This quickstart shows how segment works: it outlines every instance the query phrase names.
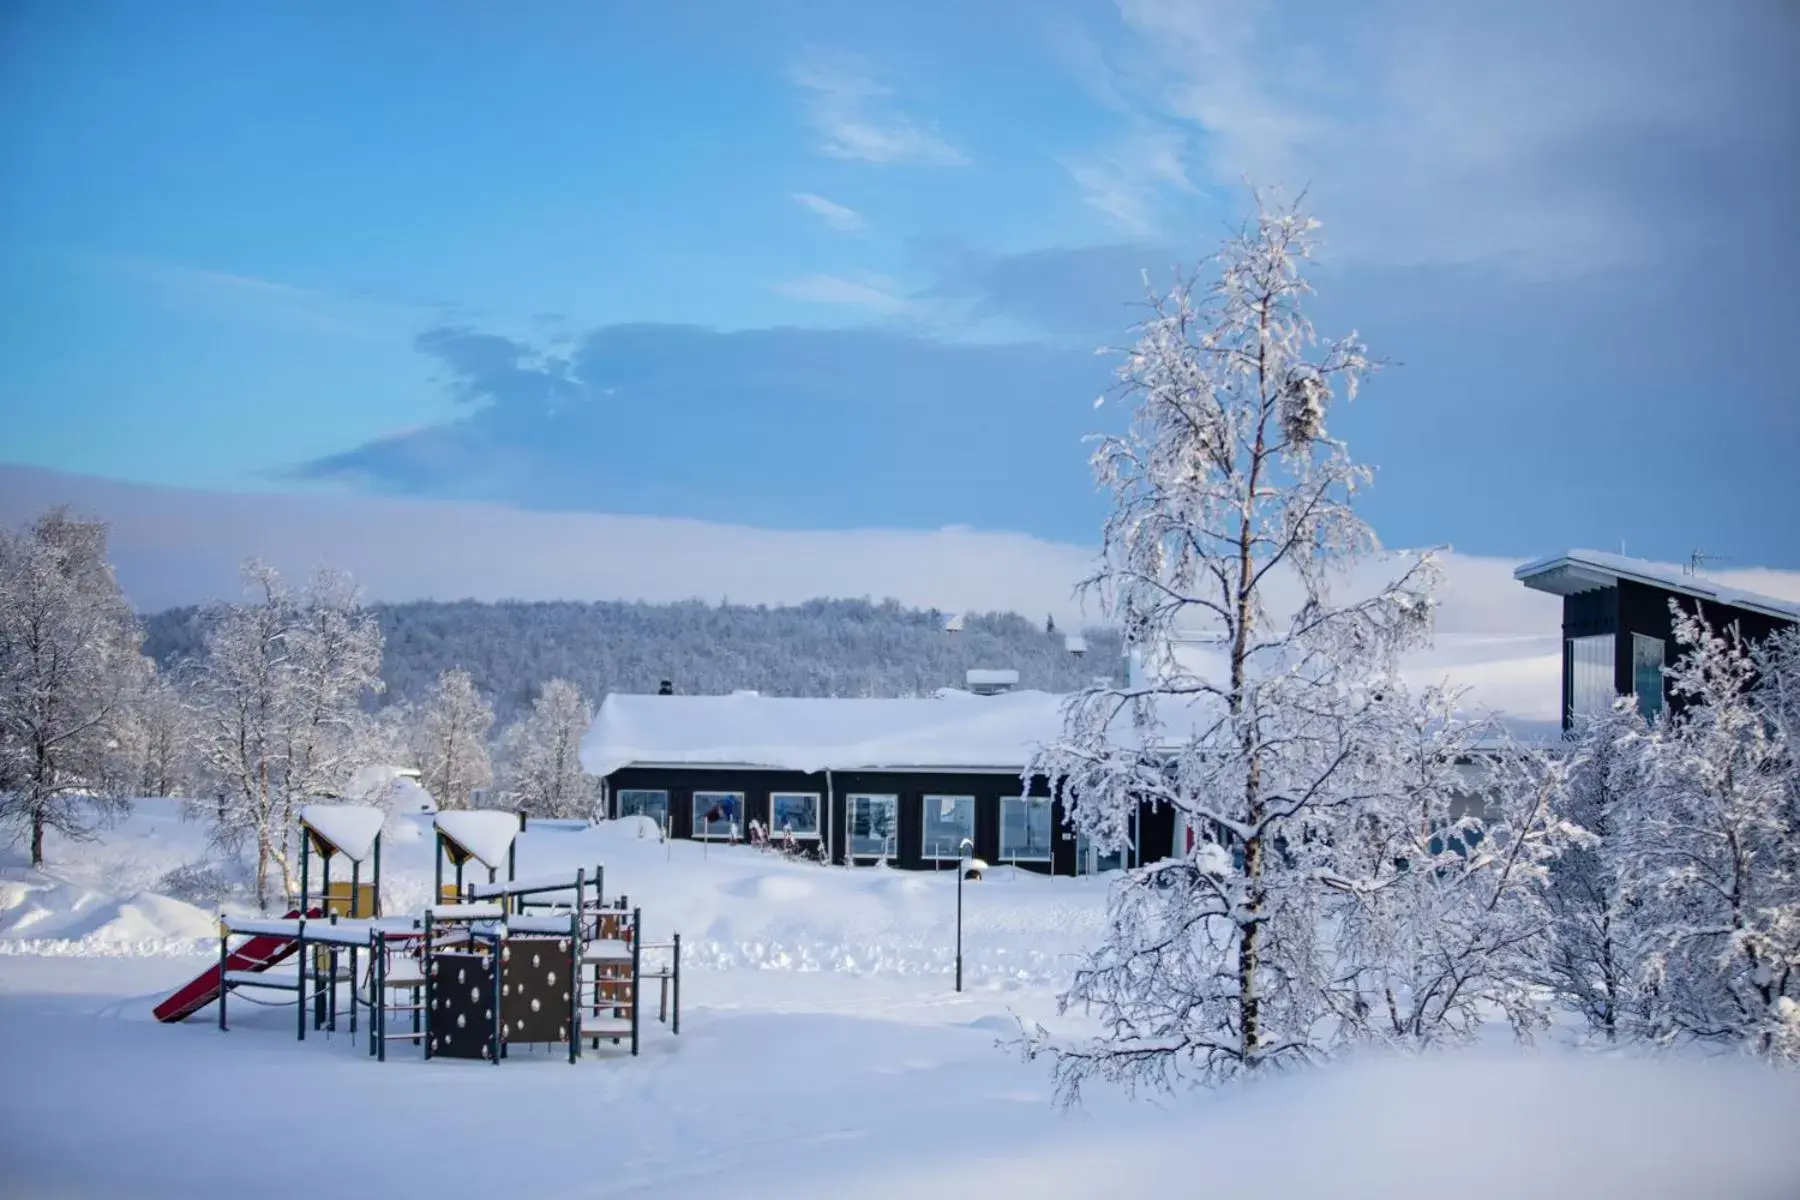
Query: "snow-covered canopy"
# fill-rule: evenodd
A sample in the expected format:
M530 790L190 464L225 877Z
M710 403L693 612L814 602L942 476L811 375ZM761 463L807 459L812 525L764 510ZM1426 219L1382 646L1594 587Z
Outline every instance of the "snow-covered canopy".
M437 830L485 866L496 869L504 865L519 828L519 818L513 813L488 810L438 812L434 822Z
M300 814L301 822L347 857L359 863L367 859L385 821L385 813L379 808L364 805L342 804L311 804L303 807Z
M764 697L752 695L692 696L608 695L582 744L581 761L587 772L603 776L631 764L724 764L804 771L919 768L1022 769L1040 744L1061 734L1063 696L1033 690L981 697L948 688L934 697L901 699Z

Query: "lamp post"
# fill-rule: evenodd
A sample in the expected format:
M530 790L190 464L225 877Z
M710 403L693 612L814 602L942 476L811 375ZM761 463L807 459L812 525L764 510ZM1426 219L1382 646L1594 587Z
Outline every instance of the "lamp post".
M962 940L963 884L966 877L974 873L978 879L987 866L983 860L970 856L974 845L965 837L960 845L957 879L956 953L955 960L955 992L962 992L963 967Z

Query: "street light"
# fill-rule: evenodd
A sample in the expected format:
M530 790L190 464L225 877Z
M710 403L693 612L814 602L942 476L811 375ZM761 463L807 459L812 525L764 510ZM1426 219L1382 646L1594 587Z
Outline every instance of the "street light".
M979 879L988 866L985 861L971 856L973 846L971 840L964 837L959 848L959 862L957 880L957 910L956 933L955 989L959 994L962 990L963 964L962 945L963 881L969 877Z

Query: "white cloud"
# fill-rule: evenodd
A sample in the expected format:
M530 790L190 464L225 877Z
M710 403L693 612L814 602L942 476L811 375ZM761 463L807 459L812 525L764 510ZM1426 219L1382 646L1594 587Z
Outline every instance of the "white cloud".
M816 274L775 285L774 291L789 297L815 303L860 307L883 313L895 314L912 311L914 304L901 294L895 281L881 275L865 274L852 278L827 274Z
M1686 188L1728 159L1746 168L1791 149L1792 129L1773 115L1794 103L1792 76L1776 63L1784 31L1766 28L1771 10L1603 2L1440 3L1435 0L1383 0L1376 12L1249 4L1231 0L1117 0L1123 33L1105 55L1090 41L1064 38L1061 57L1096 101L1136 122L1173 122L1186 131L1189 154L1207 183L1309 186L1317 212L1329 223L1334 254L1396 264L1496 263L1539 278L1642 263L1719 216L1702 204L1681 215L1647 178ZM1093 202L1092 167L1076 180ZM1668 164L1693 162L1685 174Z
M830 227L841 232L851 233L863 231L866 227L863 217L854 209L813 193L795 192L792 198L803 207L817 215Z
M946 166L967 164L967 156L933 130L901 112L893 101L896 93L871 66L852 59L839 59L828 62L806 62L793 68L790 77L807 95L808 119L821 138L818 149L826 156L877 163Z

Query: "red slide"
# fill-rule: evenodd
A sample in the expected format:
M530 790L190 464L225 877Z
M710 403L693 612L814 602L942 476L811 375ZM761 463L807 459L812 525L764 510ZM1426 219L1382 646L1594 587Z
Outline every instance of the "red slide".
M157 1021L168 1023L182 1021L218 998L221 984L220 966L214 965L169 997L153 1011ZM231 954L226 966L226 970L260 972L290 957L297 948L295 940L275 935L256 935ZM302 916L299 909L286 912L284 919L294 919ZM321 909L311 909L305 914L308 919L321 916Z

